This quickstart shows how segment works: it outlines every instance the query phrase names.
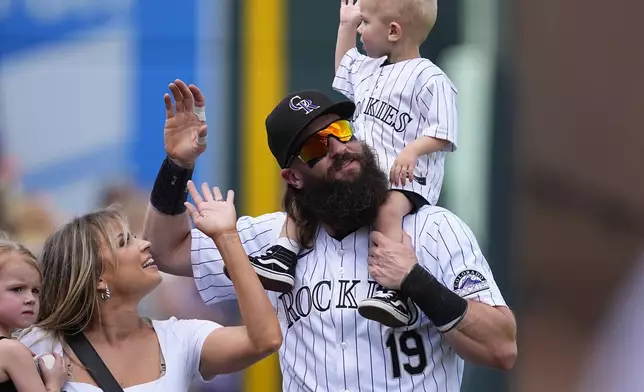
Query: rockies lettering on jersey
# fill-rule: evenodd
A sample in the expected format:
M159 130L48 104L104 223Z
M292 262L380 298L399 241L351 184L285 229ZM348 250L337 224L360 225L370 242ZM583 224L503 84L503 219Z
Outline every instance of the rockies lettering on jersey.
M339 280L336 282L340 285L336 299L331 298L331 281L321 281L312 287L306 286L300 287L295 293L291 292L280 294L278 298L287 318L288 328L290 328L301 319L308 317L313 309L319 312L325 312L329 310L333 301L336 308L357 309L358 305L355 295L355 287L359 284L369 284L368 293L372 296L377 286L377 282L371 280L364 282L360 280ZM327 295L323 291L328 291Z
M400 188L418 193L426 198L433 206L437 203L443 183L445 156L447 152L455 151L457 147L458 119L457 113L458 97L456 88L443 71L428 59L418 58L392 64L387 63L385 58L370 58L361 54L355 47L345 53L334 79L333 88L344 95L356 104L356 110L352 120L357 138L364 141L376 151L380 168L388 175L396 158L407 145L420 137L429 136L450 142L447 147L440 151L420 157L414 170L414 181Z
M278 353L283 379L282 390L286 392L335 391L460 391L464 364L429 320L420 312L407 327L393 329L363 318L357 313L357 306L362 299L373 294L376 284L368 273L367 262L370 234L367 228L360 229L340 240L332 238L321 227L316 236L313 248L301 254L296 267L294 289L287 293L267 292L277 312L283 334L283 344ZM405 217L402 228L411 235L419 262L447 287L463 297L494 306L506 305L487 262L468 226L449 211L436 206L424 206L416 214ZM194 279L202 299L208 304L235 298L235 291L231 281L223 273L223 261L212 240L196 229L192 233L192 248L191 257ZM278 237L285 218L285 213L272 213L255 218L240 217L237 226L245 251L252 255L264 252Z
M361 102L357 104L356 112L358 113L362 112L364 115L373 117L383 122L394 129L395 132L402 132L406 130L407 125L411 122L412 118L410 114L405 112L402 112L397 108L386 102L370 96L368 102L365 106L364 111L361 110L363 106ZM355 120L357 117L354 117L354 122Z

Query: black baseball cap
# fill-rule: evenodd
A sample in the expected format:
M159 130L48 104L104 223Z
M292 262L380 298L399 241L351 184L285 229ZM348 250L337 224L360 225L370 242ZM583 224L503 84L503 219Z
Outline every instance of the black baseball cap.
M285 168L294 154L298 151L300 144L318 130L311 130L307 132L303 132L312 121L325 114L336 114L346 120L352 117L356 108L354 103L350 101L343 101L335 102L325 94L317 90L301 90L289 94L279 103L267 117L265 123L269 147L271 151L281 168Z

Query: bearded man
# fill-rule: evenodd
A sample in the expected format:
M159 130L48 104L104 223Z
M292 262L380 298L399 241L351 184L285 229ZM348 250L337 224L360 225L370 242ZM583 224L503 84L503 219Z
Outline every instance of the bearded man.
M356 106L350 101L334 102L322 92L307 90L288 94L267 117L266 124L269 148L281 168L281 176L287 186L284 198L285 211L255 217L240 217L236 229L259 276L286 274L294 277L292 290L284 292L268 291L283 329L283 344L279 352L283 391L368 391L460 390L465 359L480 365L506 370L513 367L517 355L515 318L505 303L488 264L468 226L450 211L436 206L420 205L403 220L405 234L402 244L370 229L390 191L386 175L380 170L373 152L354 136L350 123ZM203 97L197 88L178 80L169 86L175 99L175 106L166 95L166 127L164 133L167 156L160 170L152 192L145 224L145 237L152 242L151 251L158 266L165 272L193 277L203 300L208 304L235 298L236 294L226 274L221 255L212 240L189 225L189 218L184 208L186 186L197 158L206 148L206 128ZM388 289L397 291L410 310L405 326L392 328L364 317L357 311L359 302L377 292L386 297ZM305 246L293 264L284 263L279 255L259 260L277 241L288 213L297 226L298 241Z

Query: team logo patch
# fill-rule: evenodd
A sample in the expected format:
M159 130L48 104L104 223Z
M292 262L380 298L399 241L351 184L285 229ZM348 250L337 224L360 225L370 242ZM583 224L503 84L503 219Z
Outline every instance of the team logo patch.
M475 270L468 269L458 274L454 282L453 288L456 293L463 297L488 289L489 289L489 284L484 276L479 272Z
M313 104L312 100L308 99L303 99L297 95L293 97L289 102L289 106L291 110L295 111L304 110L306 115L317 109L319 109L318 105Z

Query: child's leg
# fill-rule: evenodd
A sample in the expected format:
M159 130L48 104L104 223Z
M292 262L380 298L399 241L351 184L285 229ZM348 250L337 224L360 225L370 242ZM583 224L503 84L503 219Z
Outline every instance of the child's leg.
M387 237L395 241L402 242L403 238L402 219L413 210L413 206L410 200L402 192L396 191L390 191L387 201L380 207L377 219L375 225L375 230L381 232Z
M406 325L410 322L411 318L410 308L408 307L405 299L400 297L396 291L390 290L378 285L372 297L364 299L359 303L358 312L364 317L370 319L391 327L401 327ZM406 195L398 191L391 191L387 200L380 208L377 220L375 224L375 229L394 241L402 242L403 236L402 221L404 217L412 211L413 205Z
M294 281L295 268L300 247L297 241L298 233L296 225L288 216L281 230L280 235L275 244L269 247L264 254L249 256L249 259L263 286L266 290L280 292L288 292L293 289ZM227 272L224 266L224 272L227 276Z

